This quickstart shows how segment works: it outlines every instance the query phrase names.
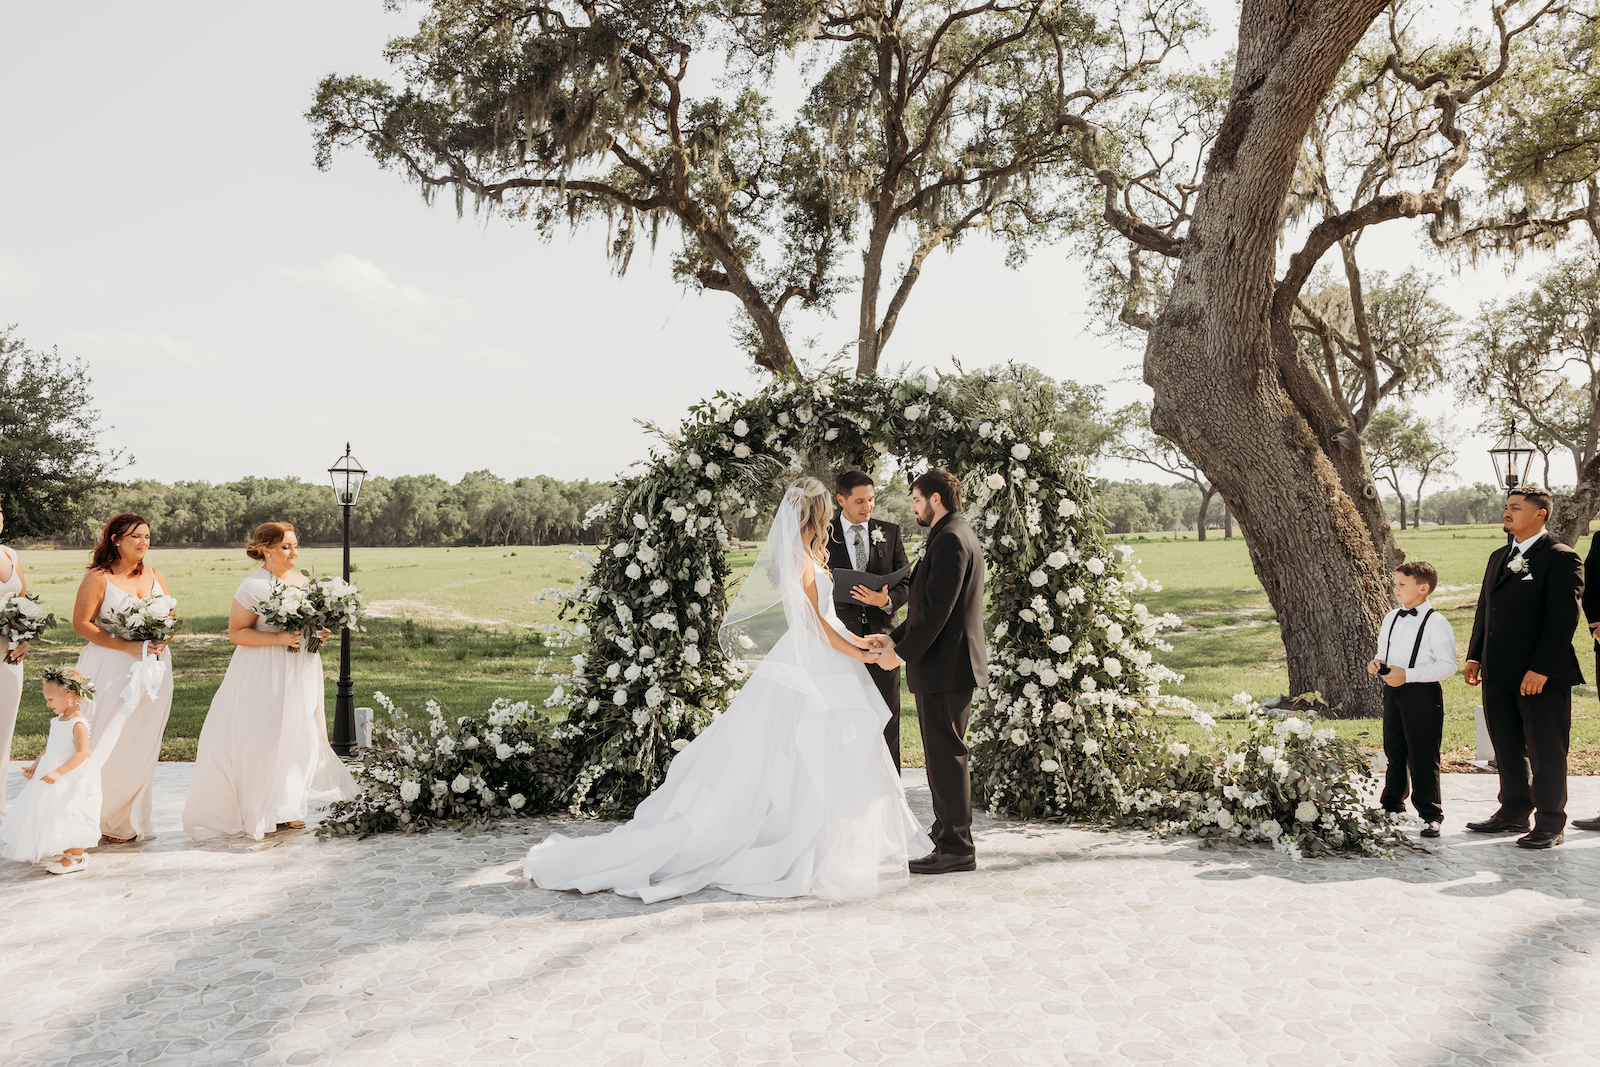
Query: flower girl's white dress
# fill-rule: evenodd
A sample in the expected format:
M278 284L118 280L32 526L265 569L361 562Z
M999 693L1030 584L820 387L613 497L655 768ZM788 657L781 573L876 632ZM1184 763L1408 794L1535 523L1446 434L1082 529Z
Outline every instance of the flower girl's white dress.
M55 784L43 783L42 777L71 758L77 752L72 730L79 722L88 727L88 719L82 716L67 720L52 718L46 744L32 779L27 782L0 827L0 857L33 863L54 857L69 848L93 848L100 842L101 774L95 761L87 761L62 776Z
M84 710L98 738L113 747L102 757L104 764L101 775L102 800L101 831L109 836L125 840L152 834L154 777L173 698L173 677L169 650L164 650L160 657L167 667L156 696L152 697L141 688L129 702L122 698L133 670L140 660L140 654L88 644L81 650L76 669L91 681L96 692L95 711ZM135 598L107 580L97 623L108 629L110 616ZM167 593L157 580L151 592Z
M235 648L226 673L203 724L183 817L184 830L195 839L226 835L244 835L260 840L280 823L306 820L312 793L337 790L345 800L358 793L353 778L329 746L325 710L325 677L321 655L275 645ZM272 591L273 577L263 568L242 582L234 599L252 612ZM266 632L282 632L258 618L254 628Z
M604 835L571 839L556 833L529 851L524 870L539 886L551 889L610 890L651 902L695 892L709 886L752 896L773 898L812 895L838 900L859 900L908 881L907 860L934 850L908 806L882 735L889 711L862 664L828 645L809 611L795 611L790 593L790 628L757 666L728 709L674 759L663 784L639 805L632 820ZM832 603L832 581L825 568L816 569L816 591L824 623L843 633Z

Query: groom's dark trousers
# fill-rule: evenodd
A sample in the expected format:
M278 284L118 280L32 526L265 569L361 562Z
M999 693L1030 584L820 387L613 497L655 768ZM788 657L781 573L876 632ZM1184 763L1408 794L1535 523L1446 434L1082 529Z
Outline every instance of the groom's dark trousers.
M1566 824L1567 772L1572 687L1584 683L1572 641L1585 584L1584 566L1575 551L1546 534L1529 547L1522 571L1509 570L1510 546L1500 548L1489 557L1466 659L1480 664L1484 718L1495 751L1500 783L1498 818L1520 823L1533 814L1535 830L1559 834ZM1542 693L1523 696L1519 690L1528 671L1547 676Z
M971 789L966 731L974 689L987 684L987 657L983 627L984 557L976 534L959 514L948 515L933 526L911 578L906 620L889 635L906 667L909 687L915 696L935 817L930 833L938 854L963 858L973 857Z

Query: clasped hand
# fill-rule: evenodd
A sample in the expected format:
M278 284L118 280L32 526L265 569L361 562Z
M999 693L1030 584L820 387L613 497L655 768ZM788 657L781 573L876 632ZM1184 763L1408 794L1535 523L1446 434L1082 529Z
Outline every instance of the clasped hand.
M868 634L864 638L865 661L876 665L885 670L900 666L902 662L896 654L893 640L887 634Z

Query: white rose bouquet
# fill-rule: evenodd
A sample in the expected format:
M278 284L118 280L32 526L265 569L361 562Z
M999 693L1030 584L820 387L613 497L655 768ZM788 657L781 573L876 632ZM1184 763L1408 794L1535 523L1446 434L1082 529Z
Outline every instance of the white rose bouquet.
M285 632L298 631L308 635L316 621L316 613L308 588L296 585L274 578L270 592L253 610L264 623L276 627Z
M38 594L25 595L18 593L0 597L0 637L8 641L3 661L8 664L20 662L13 657L18 645L36 639L44 630L58 625L54 614L45 612L40 605Z
M368 615L363 596L357 586L340 578L330 576L312 580L306 591L314 616L312 628L306 631L307 651L318 652L323 642L320 631L344 629L365 632L361 624Z
M177 600L166 594L153 591L150 595L132 601L124 607L110 614L108 629L115 637L125 640L141 642L164 642L170 640L181 627L181 620L176 613Z

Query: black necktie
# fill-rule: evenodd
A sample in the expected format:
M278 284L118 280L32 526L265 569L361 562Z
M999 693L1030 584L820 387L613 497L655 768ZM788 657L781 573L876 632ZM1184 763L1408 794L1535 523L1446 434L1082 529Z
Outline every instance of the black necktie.
M1414 608L1408 609L1401 609L1397 612L1399 617L1414 616L1418 615L1420 609Z

